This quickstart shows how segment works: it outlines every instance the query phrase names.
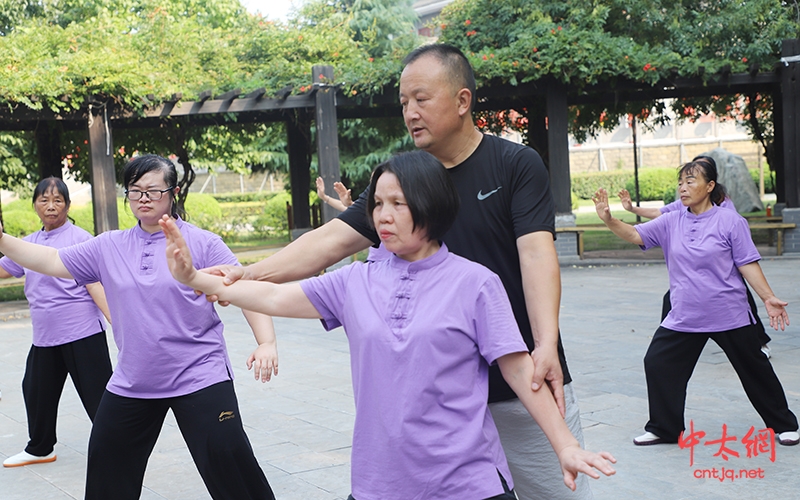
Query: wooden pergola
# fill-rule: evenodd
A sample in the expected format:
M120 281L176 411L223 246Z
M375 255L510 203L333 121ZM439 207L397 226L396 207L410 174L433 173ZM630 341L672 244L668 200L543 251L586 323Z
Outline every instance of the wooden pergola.
M41 175L60 175L61 154L59 130L85 128L89 134L91 178L96 233L118 228L112 130L119 128L146 128L167 120L190 126L218 125L222 114L236 113L238 122L285 122L286 126L295 228L311 228L306 186L310 186L311 144L311 123L315 123L319 172L329 187L340 178L337 119L364 117L401 117L401 109L394 89L361 103L344 96L334 83L334 69L329 66L313 66L313 89L305 95L267 97L263 88L245 95L236 90L217 96L205 91L195 101L184 101L181 95L174 95L170 101L147 109L143 115L119 108L108 102L90 102L76 112L64 114L18 108L0 113L0 130L33 130L38 144ZM773 71L736 74L722 73L705 82L699 78L673 78L650 86L637 82L621 82L614 86L600 85L576 90L554 80L544 80L513 86L506 84L488 84L478 90L478 110L539 109L544 98L544 115L529 120L528 142L541 153L549 169L557 213L571 213L568 137L568 107L575 104L604 103L732 94L770 94L774 102L775 166L778 201L791 208L800 207L800 51L800 40L785 40L782 49L783 63ZM323 221L331 220L336 213L326 205L323 209Z

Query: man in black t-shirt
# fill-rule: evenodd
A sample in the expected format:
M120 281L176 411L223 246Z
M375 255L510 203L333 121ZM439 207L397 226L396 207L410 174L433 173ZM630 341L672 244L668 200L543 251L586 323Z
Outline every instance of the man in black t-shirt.
M580 418L558 332L558 316L561 290L560 271L554 243L554 204L550 190L548 173L539 155L531 148L481 133L475 129L472 116L475 99L475 82L471 67L462 53L454 47L434 44L421 47L407 56L400 82L400 97L405 123L417 147L434 155L449 171L460 195L462 207L452 228L443 239L450 251L484 265L499 275L509 296L520 331L532 354L535 363L534 390L548 383L571 431L583 446ZM544 435L504 381L497 367L490 370L490 410L498 428L514 481L514 488L520 499L593 498L584 474L577 478L577 492L572 492L565 487L558 459ZM232 281L243 278L282 282L305 278L379 241L367 220L365 197L363 193L353 206L325 225L302 236L272 257L247 267L217 269Z

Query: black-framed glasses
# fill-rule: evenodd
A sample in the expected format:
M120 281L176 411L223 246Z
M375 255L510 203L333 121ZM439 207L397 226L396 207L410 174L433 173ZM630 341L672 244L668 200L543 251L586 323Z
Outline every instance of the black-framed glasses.
M134 201L138 201L146 194L150 201L158 201L162 198L164 193L168 192L174 189L177 186L172 186L168 188L163 190L149 190L145 191L137 190L125 190L125 194L128 200Z

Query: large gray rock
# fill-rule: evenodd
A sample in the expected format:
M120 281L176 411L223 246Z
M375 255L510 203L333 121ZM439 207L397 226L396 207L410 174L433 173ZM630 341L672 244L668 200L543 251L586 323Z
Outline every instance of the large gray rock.
M717 148L709 152L703 153L703 155L711 157L715 160L718 171L718 180L726 189L728 194L739 213L748 213L763 210L764 208L759 195L758 188L752 178L742 157L729 152L722 148Z

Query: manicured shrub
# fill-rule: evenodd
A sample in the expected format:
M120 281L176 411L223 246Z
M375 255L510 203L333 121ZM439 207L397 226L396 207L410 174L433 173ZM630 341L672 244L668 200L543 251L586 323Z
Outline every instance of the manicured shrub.
M644 168L639 171L639 192L640 200L645 201L660 200L664 199L666 192L671 189L674 193L677 185L677 173L676 169L670 168ZM626 182L625 188L631 193L631 197L635 200L634 187L634 179L633 176Z
M214 231L218 225L228 218L223 217L223 212L218 201L212 196L208 194L190 193L186 200L185 209L187 217L187 221L199 227L207 230Z
M767 169L765 169L764 174L764 189L765 193L774 193L774 173ZM749 169L750 174L756 186L759 186L759 169Z
M604 188L613 196L623 188L628 180L633 178L633 171L613 171L611 172L599 172L579 173L571 175L571 185L573 193L579 198L587 200L592 198L593 195L598 188Z
M11 210L3 210L3 216L4 226L3 231L8 234L17 237L23 237L42 229L42 223L38 216L32 208L28 210L19 209Z

